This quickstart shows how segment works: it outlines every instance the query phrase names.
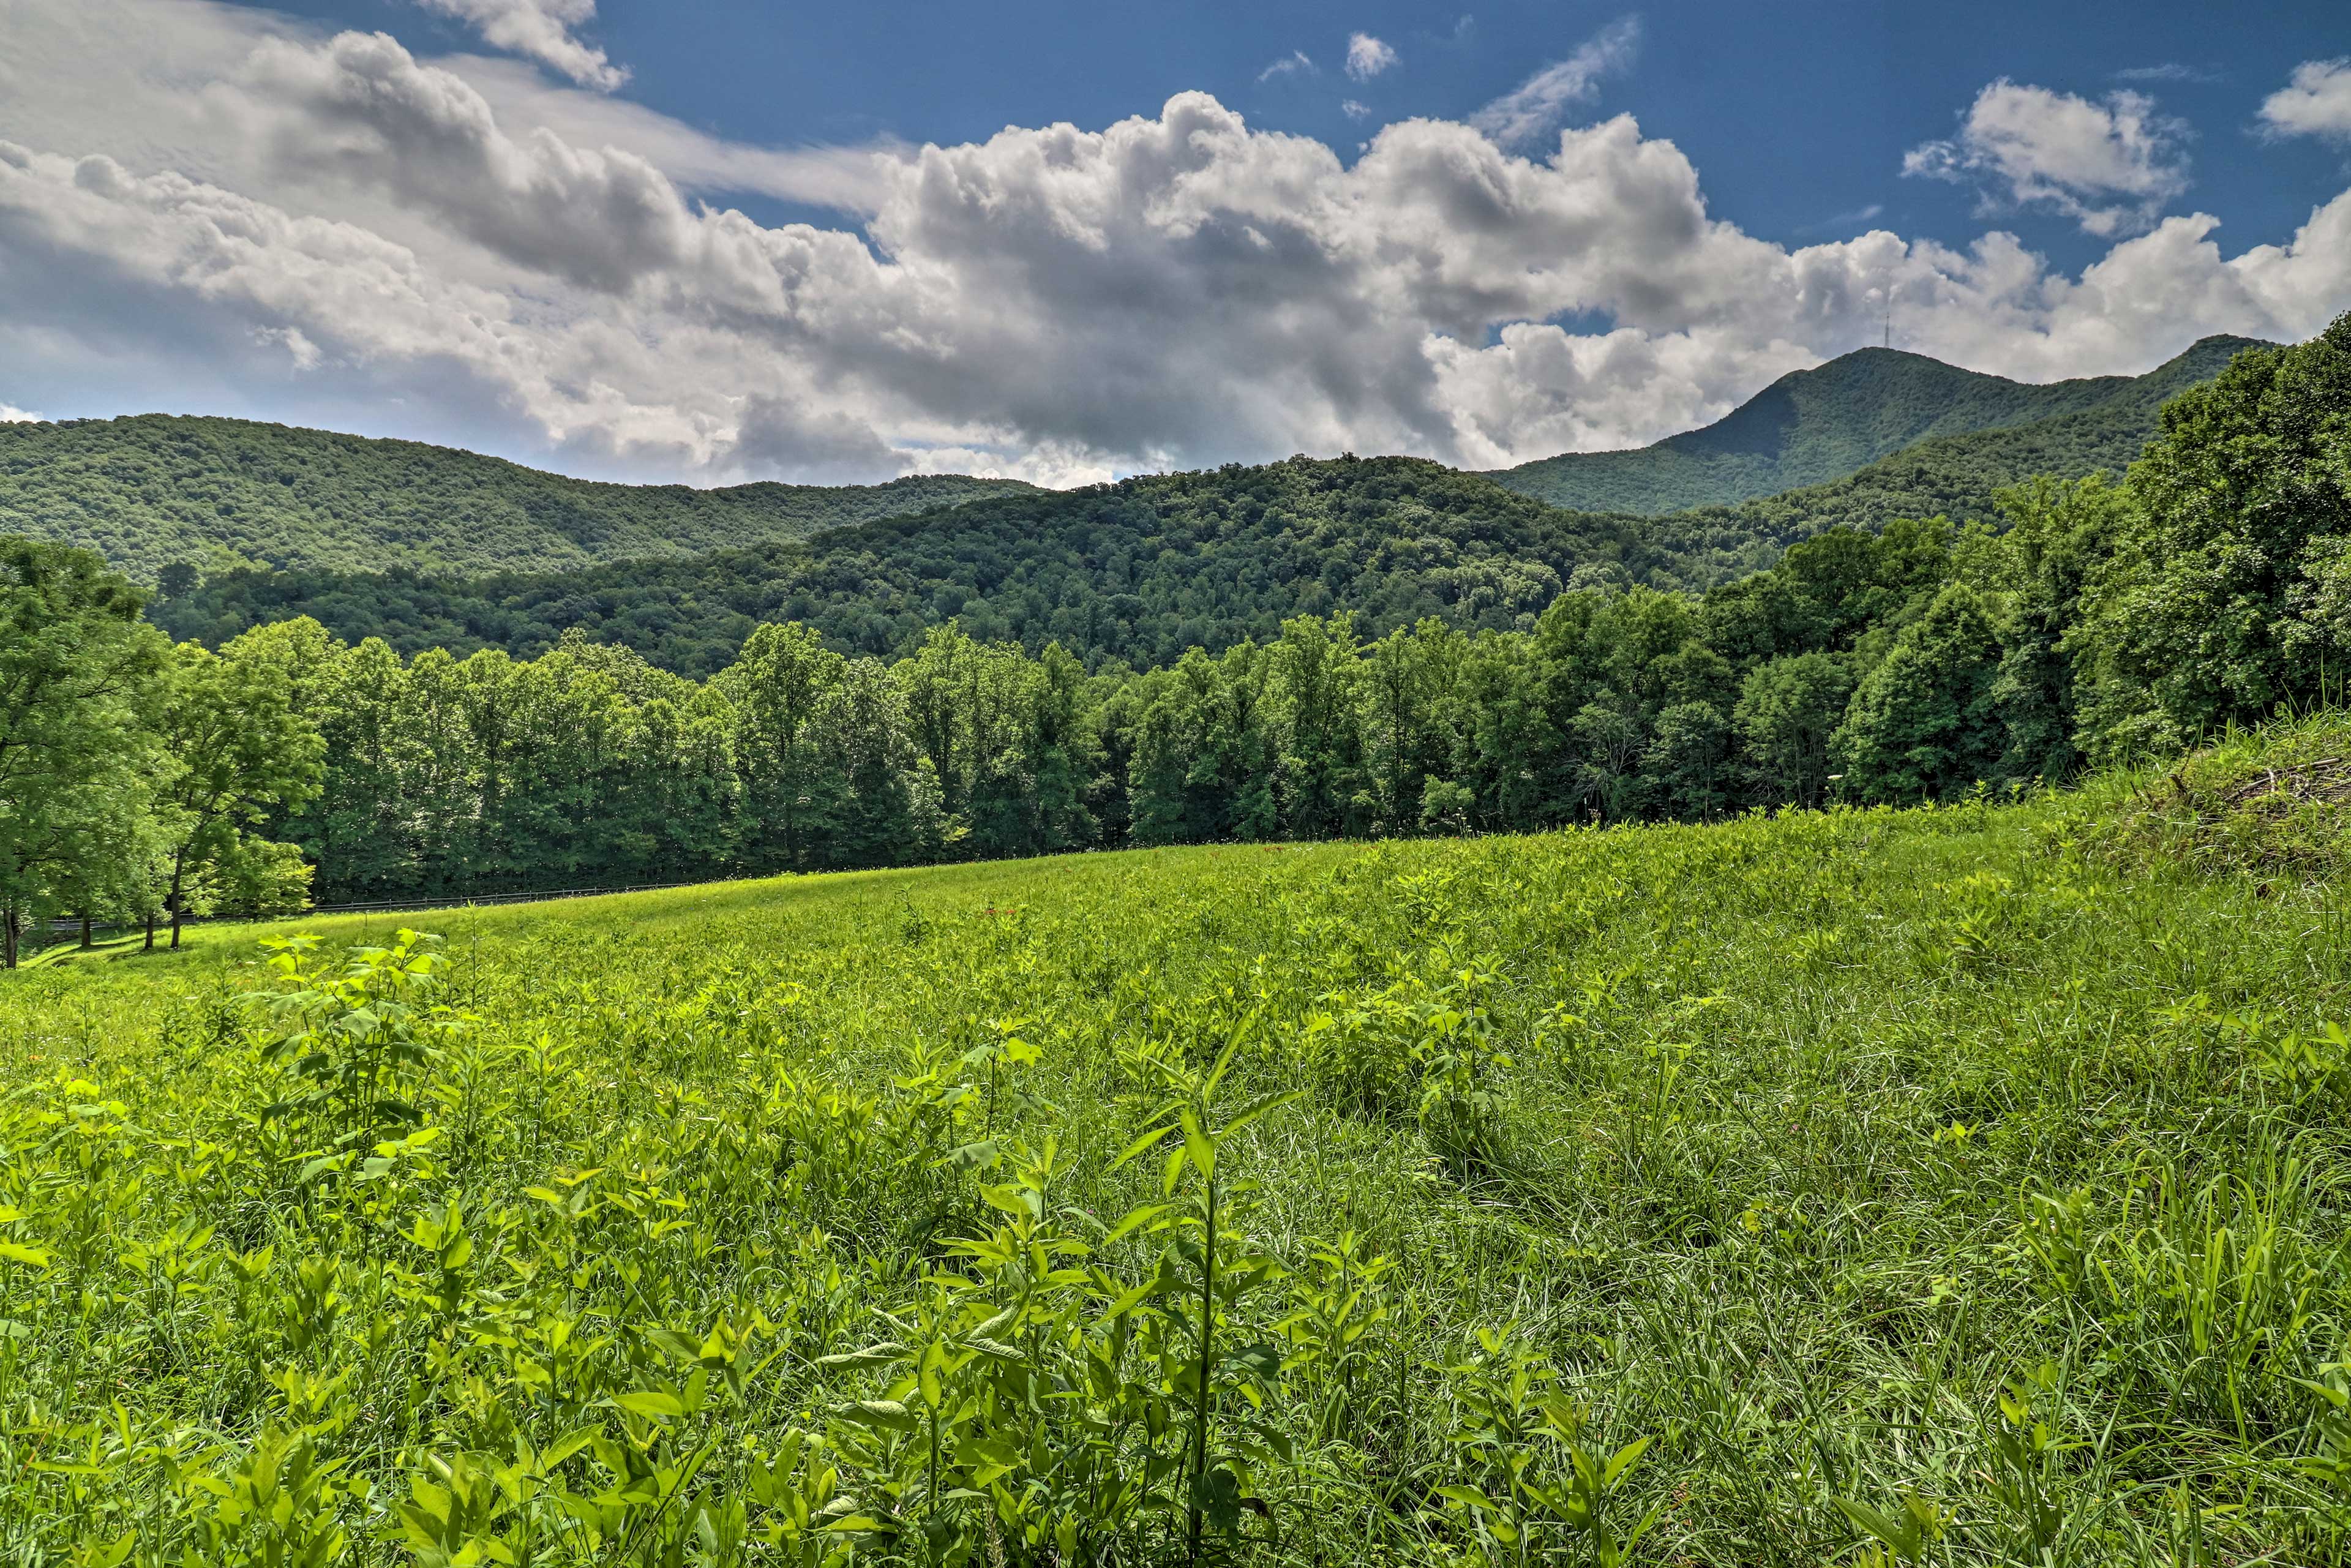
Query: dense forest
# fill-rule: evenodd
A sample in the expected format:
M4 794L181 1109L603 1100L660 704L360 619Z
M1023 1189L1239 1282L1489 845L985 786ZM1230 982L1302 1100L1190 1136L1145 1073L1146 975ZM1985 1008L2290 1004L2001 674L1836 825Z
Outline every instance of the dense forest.
M9 914L154 913L298 898L393 898L1222 839L1311 838L1717 816L1750 808L1947 800L1972 789L2063 779L2081 764L2174 753L2220 727L2323 700L2351 642L2351 316L2306 345L2242 353L2216 382L2175 398L2126 481L2045 479L2002 493L2005 530L1935 519L1819 534L1764 571L1692 597L1615 580L1547 585L1465 627L1403 598L1256 623L1235 580L1198 576L1191 648L1152 669L1083 661L1056 641L1035 653L967 604L902 602L910 624L931 620L906 657L838 650L788 602L705 681L573 633L538 659L347 643L307 618L174 649L140 616L141 594L89 552L16 540L0 566L10 636L0 658L0 891ZM1416 570L1384 579L1394 592L1565 567L1548 507L1496 518L1460 501L1479 481L1394 461L1241 470L1270 486L1239 506L1215 476L1170 476L1166 494L1199 493L1179 537L1157 510L1136 508L1126 570L1149 574L1223 530L1269 540L1267 558L1325 572L1313 541L1374 490L1416 488ZM1100 527L1128 497L1107 489L1073 499ZM1198 645L1228 612L1235 635L1220 653Z
M468 581L408 574L233 573L155 610L173 635L218 644L251 625L307 613L348 640L379 633L402 653L496 647L526 655L546 650L569 630L630 647L677 672L706 675L725 664L757 623L803 621L842 653L902 655L950 617L981 640L1016 642L1035 653L1055 641L1092 664L1113 658L1138 666L1169 664L1194 646L1218 652L1246 640L1269 641L1289 616L1351 611L1375 635L1434 616L1467 631L1525 629L1562 590L1577 582L1673 580L1671 562L1644 543L1641 520L1562 512L1479 478L1417 458L1293 460L1272 465L1153 476L1064 493L1002 497L926 517L878 521L810 540L671 561L619 563L581 572Z
M2208 337L2158 368L2138 377L2108 376L2034 385L1968 371L1920 355L1883 349L1861 350L1815 368L1790 373L1712 425L1632 451L1563 455L1490 474L1506 486L1563 507L1652 515L1724 506L1834 481L1920 442L2004 430L2069 416L2095 415L2123 434L2130 455L2153 434L2156 409L2167 398L2217 373L2234 353L2258 345L2252 339Z
M0 424L0 532L89 548L139 581L152 583L238 567L371 570L401 568L470 572L550 569L799 538L827 528L1030 488L1016 481L918 476L874 486L819 486L761 483L720 489L592 483L535 471L502 460L413 442L381 440L223 418L148 415L110 420Z
M631 591L626 580L597 570L616 563L756 549L878 519L906 517L977 499L1029 497L1040 506L1040 529L1062 526L1053 498L1014 481L917 476L871 487L753 484L715 490L601 484L549 475L464 451L220 418L151 416L0 425L0 532L92 549L136 580L184 594L194 580L247 570L298 571L302 581L394 571L433 578L437 594L465 596L467 580L590 572L593 597ZM1703 539L1698 558L1652 583L1698 585L1768 564L1768 546L1842 522L1876 523L1892 515L1989 516L1988 486L2043 471L2074 476L2126 461L2148 437L2160 399L2211 374L2244 340L2210 339L2147 375L2026 386L1902 353L1866 350L1782 380L1722 422L1638 452L1567 455L1489 476L1539 501L1596 512L1651 515L1701 509L1664 526L1660 547L1670 557L1687 537ZM1903 448L1915 448L1935 481L1867 517L1844 515L1841 496L1797 497L1802 526L1748 517L1740 502L1846 478ZM486 638L517 653L538 651L572 623L531 616L516 635ZM464 629L444 614L428 630L395 614L381 627L403 647ZM2023 444L1948 447L1954 435L2026 435ZM711 627L695 640L740 641L740 626ZM670 659L634 637L641 652L682 669L708 665ZM2040 429L2053 419L2075 421L2062 434ZM498 597L536 591L501 583ZM1311 612L1301 601L1275 613Z
M1997 522L1996 491L2028 478L2123 471L2154 432L2155 411L2116 398L2107 405L2009 429L1929 439L1827 486L1661 518L1560 512L1433 464L1405 459L1290 463L1146 477L1067 495L1010 497L789 544L691 558L473 580L417 573L231 572L155 606L154 617L175 635L218 645L256 624L308 614L348 641L378 634L406 655L439 646L462 654L489 646L535 657L571 631L629 647L662 667L698 676L721 669L756 624L778 618L809 622L839 652L904 655L938 621L956 615L976 637L1019 643L1034 654L1056 641L1092 667L1110 658L1144 667L1274 635L1284 618L1351 610L1373 636L1434 616L1462 631L1522 629L1568 585L1702 590L1769 567L1788 544L1839 527L1876 530L1900 517ZM2179 374L2219 371L2194 352L2172 362Z

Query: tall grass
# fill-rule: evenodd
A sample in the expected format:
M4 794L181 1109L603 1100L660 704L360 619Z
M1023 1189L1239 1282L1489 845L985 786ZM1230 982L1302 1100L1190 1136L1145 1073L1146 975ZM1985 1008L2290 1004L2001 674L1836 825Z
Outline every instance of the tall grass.
M2346 956L2325 802L2252 810L2231 781L2335 749L2323 720L2160 779L2115 779L2076 797L1473 841L1180 851L761 883L436 916L437 944L329 919L272 959L249 931L207 930L189 955L45 967L0 987L0 1541L14 1562L235 1563L2162 1563L2335 1562L2351 1542L2351 1385L2346 1385Z

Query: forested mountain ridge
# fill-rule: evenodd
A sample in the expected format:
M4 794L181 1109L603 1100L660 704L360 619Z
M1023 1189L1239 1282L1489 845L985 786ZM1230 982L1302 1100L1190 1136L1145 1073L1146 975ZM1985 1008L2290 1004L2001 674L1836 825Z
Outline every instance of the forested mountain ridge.
M1703 585L1729 580L1771 566L1789 546L1841 526L1876 532L1898 518L1947 517L1952 521L2001 524L1996 492L2037 476L2075 480L2097 472L2121 473L2136 461L2158 428L2157 403L2144 403L2150 389L2140 388L2128 399L2018 426L1928 438L1837 480L1725 506L1698 507L1653 521L1655 548L1677 561L1683 580Z
M309 613L347 640L379 634L402 653L495 646L532 657L572 630L630 647L663 667L699 675L721 668L760 621L802 619L842 651L888 654L911 650L927 626L957 616L972 634L1039 649L1054 640L1090 661L1167 664L1196 643L1216 652L1249 637L1264 642L1286 616L1353 609L1376 634L1431 614L1467 630L1521 627L1571 581L1701 590L1770 566L1788 545L1843 525L1875 531L1900 517L1999 522L1993 492L2040 474L2065 479L2126 468L2156 429L2155 400L2218 373L2202 346L2094 407L2016 427L1931 438L1828 485L1661 517L1569 512L1422 459L1345 459L1144 476L1071 493L1031 492L754 549L470 580L459 573L230 572L152 612L173 634L219 643L252 625Z
M1434 615L1467 630L1524 629L1571 582L1673 581L1672 562L1647 546L1642 519L1565 512L1426 459L1344 457L1149 476L1069 492L1037 492L972 502L947 512L878 520L812 538L671 560L623 562L569 573L503 575L478 581L421 573L233 572L150 612L173 635L218 643L254 624L309 614L347 640L380 634L402 653L497 646L528 657L575 628L687 674L723 667L759 622L804 621L845 652L883 654L911 651L930 626L956 617L971 636L1039 648L1054 640L1092 661L1109 657L1142 666L1171 663L1194 645L1217 652L1248 639L1270 640L1285 617L1352 610L1374 634Z
M0 424L0 532L90 548L137 580L153 583L174 562L208 573L242 567L377 571L397 568L478 575L501 570L549 570L615 559L678 555L803 537L828 528L1032 487L1019 481L925 475L867 486L818 486L764 482L716 489L579 480L452 448L224 418L150 414L107 420Z
M1834 481L1922 441L2023 426L2053 418L2097 413L2135 433L2132 453L2155 432L2155 410L2168 396L2215 375L2237 351L2258 345L2254 340L2214 335L2142 376L2086 378L2037 385L1964 370L1921 355L1884 349L1865 349L1782 377L1722 421L1631 451L1562 455L1488 475L1504 486L1562 507L1652 515L1722 506Z
M916 476L867 487L758 483L716 489L585 482L451 448L222 418L151 414L117 419L0 425L0 532L85 546L145 583L179 563L208 576L241 568L349 573L403 570L451 578L566 572L612 562L744 549L975 500L1038 492L1018 481ZM1488 476L1504 487L1567 509L1649 515L1737 507L1738 516L1694 515L1660 537L1697 540L1702 577L1753 568L1778 546L1834 522L1879 522L1919 508L1982 511L1991 486L2041 471L2073 473L2121 465L2153 434L2155 407L2167 396L2213 375L2249 339L2210 338L2148 374L2024 385L1896 351L1869 349L1784 378L1718 423L1635 452L1571 455ZM1878 474L1845 493L1799 496L1753 513L1745 508L1766 496L1841 481L1914 444L2033 430L2055 457L2009 456L1997 445L1937 447L1906 474ZM2077 423L2039 433L2053 418Z

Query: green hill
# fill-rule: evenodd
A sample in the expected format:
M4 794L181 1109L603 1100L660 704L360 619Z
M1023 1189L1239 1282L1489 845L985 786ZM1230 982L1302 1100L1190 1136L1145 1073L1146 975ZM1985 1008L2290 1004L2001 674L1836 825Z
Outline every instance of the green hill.
M815 531L1031 487L1014 480L917 476L874 486L813 486L762 482L716 490L580 481L450 448L229 419L155 415L90 421L0 424L0 531L94 548L132 576L151 582L173 561L212 572L240 567L377 570L397 568L480 573L583 566L596 561L684 554L804 537Z
M2102 389L2091 404L2021 424L1931 436L1824 484L1656 517L1561 509L1491 480L1416 459L1305 461L1145 476L1067 493L1016 486L938 511L984 481L905 480L869 489L815 490L769 485L719 491L588 485L434 448L282 431L274 450L374 458L373 476L394 472L369 448L392 448L439 487L385 494L381 507L425 529L443 508L504 517L547 555L488 551L486 528L465 559L424 550L298 561L292 570L228 570L153 612L174 634L218 643L256 623L312 614L348 640L380 634L403 653L494 646L533 656L575 628L685 674L719 669L759 621L804 620L844 650L903 653L931 625L957 615L972 634L1147 665L1273 633L1282 617L1353 609L1374 632L1435 615L1468 629L1521 627L1570 581L1615 580L1698 590L1770 565L1789 544L1842 524L1875 530L1897 517L1994 518L1994 491L2040 473L2069 477L2127 466L2152 434L2162 400L2212 376L2246 340L2213 338L2146 376L2032 389L1935 366L1968 382L2079 401L2083 387ZM528 533L537 507L574 522L569 531ZM621 520L599 534L577 524L593 504ZM239 476L240 495L270 488L266 469ZM1878 355L1868 366L1904 365L1917 357Z
M1994 491L2041 473L2070 477L2127 467L2153 433L2159 401L2218 371L2221 340L2211 340L2095 407L2014 427L1930 438L1828 484L1655 518L1560 510L1478 476L1413 459L1307 461L1138 478L1082 491L998 497L926 517L884 519L806 542L787 541L684 558L470 579L461 573L233 572L153 612L175 634L219 642L254 624L310 613L348 640L381 634L403 653L494 646L536 655L573 627L687 674L721 668L760 620L802 619L845 649L903 653L928 625L957 614L971 633L1146 664L1170 662L1195 643L1213 649L1271 634L1283 616L1352 608L1377 632L1433 614L1469 628L1520 626L1575 577L1698 590L1770 566L1790 544L1843 524L1875 531L1897 517L1995 518Z
M1792 372L1715 424L1633 451L1563 455L1491 474L1502 485L1563 507L1654 515L1741 501L1836 480L1921 441L2017 427L2059 417L2098 413L2136 433L2132 451L2153 433L2155 407L2179 389L2212 378L2232 355L2255 340L2215 336L2142 376L2088 378L2037 386L1970 371L1916 354L1880 349L1861 350L1811 370Z
M1643 520L1565 512L1435 463L1408 458L1303 460L1147 476L1071 492L1032 492L973 502L942 514L881 519L803 542L786 541L678 559L619 562L570 572L505 574L477 580L424 573L232 572L151 611L174 635L219 641L256 623L312 614L347 640L381 634L404 653L441 645L461 654L487 644L534 655L573 626L686 674L722 667L759 621L806 621L843 648L878 653L908 650L929 626L956 615L970 634L1150 664L1172 662L1186 650L1272 637L1284 616L1353 609L1375 632L1437 615L1466 627L1523 628L1577 573L1655 578L1667 568L1642 545Z
M618 485L574 479L455 449L221 418L143 415L111 420L0 425L0 531L92 547L143 581L179 561L212 575L242 568L351 573L402 570L454 577L570 571L601 564L758 547L982 498L1036 493L1018 481L917 476L874 486L813 486L763 483L718 489ZM1489 476L1506 488L1572 510L1654 515L1729 506L1844 479L1916 444L2032 430L2023 445L1932 446L1903 471L1869 476L1854 492L1800 497L1754 515L1695 517L1667 531L1723 570L1750 558L1750 546L1809 533L1804 516L1880 514L1987 507L1990 486L2048 466L2065 473L2120 465L2152 434L2154 407L2181 387L2208 379L2248 340L2210 338L2149 374L2028 386L1900 352L1866 350L1784 378L1722 422L1636 452L1569 455Z
M1841 525L1875 531L1899 517L2001 522L1994 497L2000 489L2040 475L2075 479L2101 470L2119 473L2135 461L2156 430L2155 410L2162 399L2218 371L2199 360L2192 367L2209 373L2160 387L2137 387L2129 399L2022 426L1929 438L1837 480L1725 506L1698 507L1656 520L1653 542L1657 550L1676 560L1684 581L1703 586L1769 567L1788 546Z

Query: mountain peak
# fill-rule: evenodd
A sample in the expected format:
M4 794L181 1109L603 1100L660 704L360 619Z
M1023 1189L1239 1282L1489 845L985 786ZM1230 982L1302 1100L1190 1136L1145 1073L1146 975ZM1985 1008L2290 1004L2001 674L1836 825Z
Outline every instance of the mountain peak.
M2140 415L2182 387L2215 375L2228 358L2256 341L2215 335L2141 377L2106 376L2034 385L1966 369L1907 350L1869 346L1782 376L1720 421L1636 450L1561 455L1492 474L1507 486L1573 509L1661 514L1700 506L1729 504L1840 478L1923 439L2011 427L2100 408Z

